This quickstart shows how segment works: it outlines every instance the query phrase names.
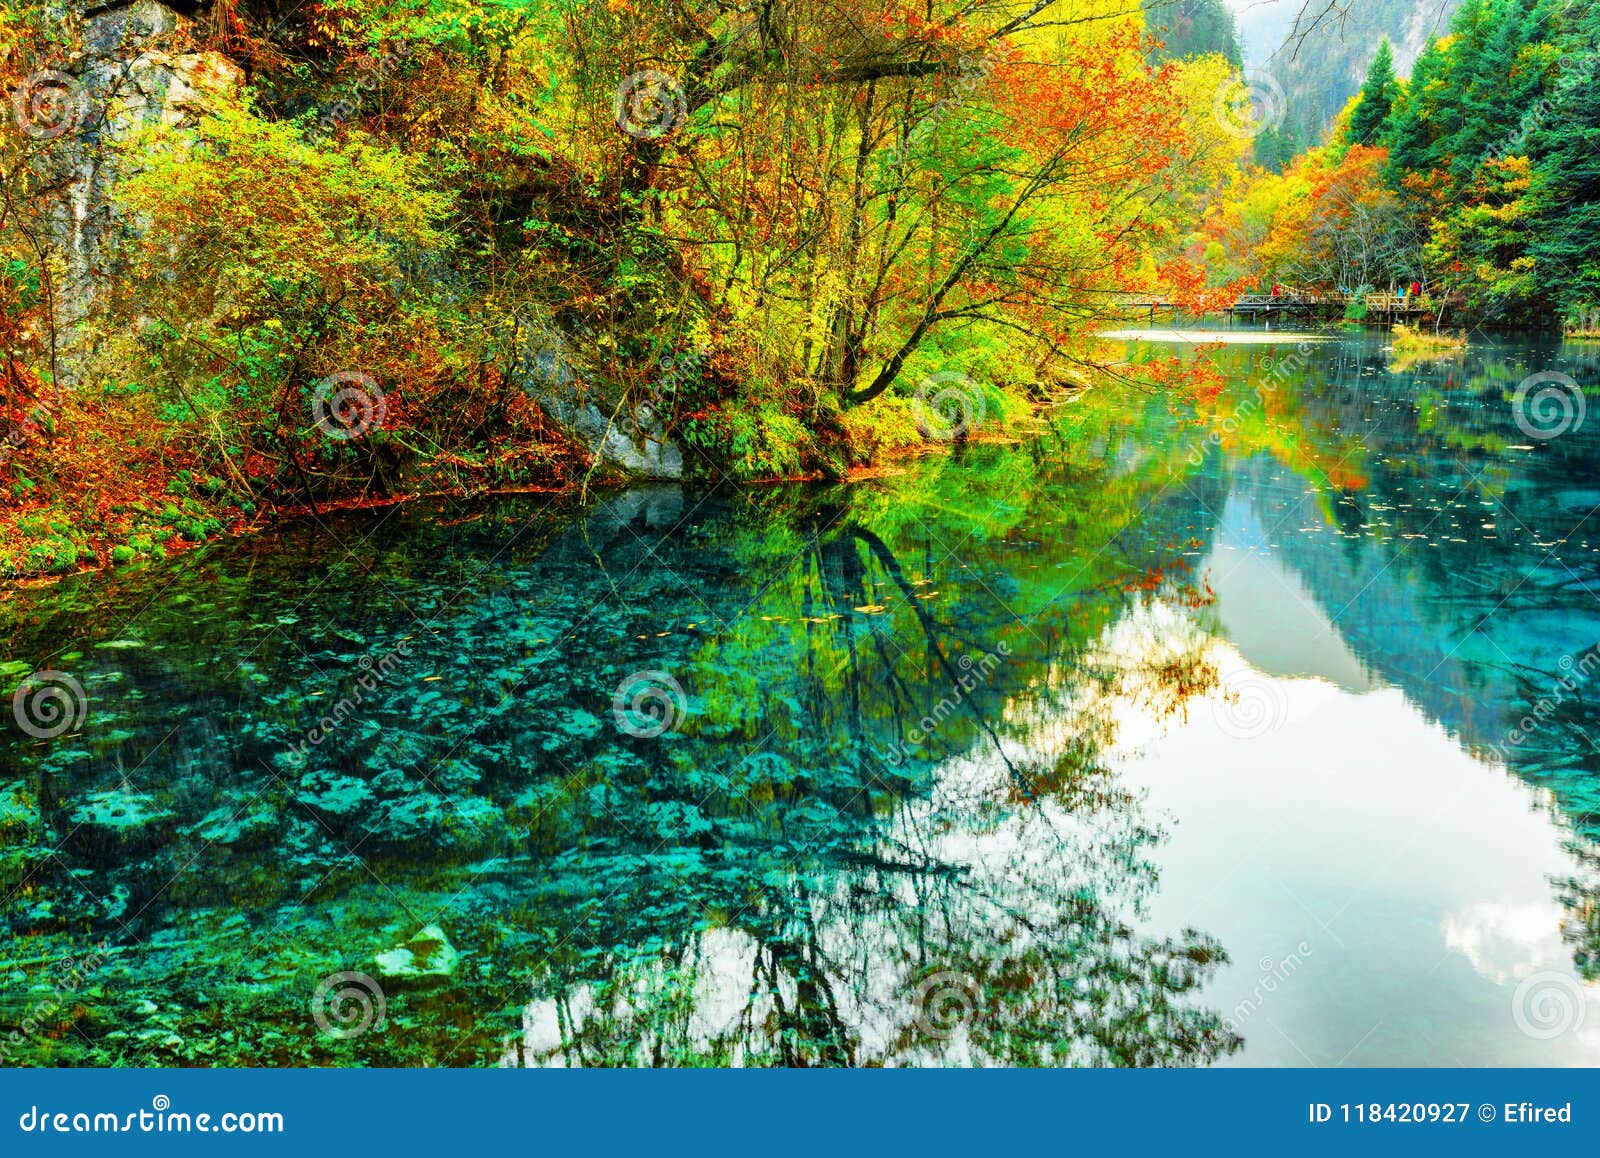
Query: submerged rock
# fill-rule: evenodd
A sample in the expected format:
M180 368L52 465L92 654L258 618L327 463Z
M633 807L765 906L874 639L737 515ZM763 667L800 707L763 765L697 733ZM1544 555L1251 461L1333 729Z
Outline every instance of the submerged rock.
M357 778L326 771L319 770L303 775L295 796L296 800L324 816L333 817L347 816L366 806L373 798L373 794L366 782Z
M451 979L460 964L460 955L439 926L430 925L423 928L404 944L377 955L375 959L379 977L385 981L403 984L432 984Z
M125 852L156 846L167 840L177 821L176 813L157 802L153 796L121 788L93 793L83 798L68 814L73 828L69 843L85 847L114 848Z
M190 830L202 840L211 843L243 848L255 847L269 842L279 831L279 815L271 805L262 802L238 806L223 806L212 811Z
M491 847L504 829L504 814L491 800L476 796L450 797L434 793L414 792L404 797L383 800L373 811L370 818L370 832L374 848L396 852L405 850L420 842L436 848L464 852Z

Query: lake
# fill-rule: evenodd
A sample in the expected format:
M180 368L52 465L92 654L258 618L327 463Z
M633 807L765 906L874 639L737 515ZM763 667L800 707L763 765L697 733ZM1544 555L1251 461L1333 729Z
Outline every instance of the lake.
M1036 438L971 445L852 486L643 486L597 498L442 499L304 520L153 564L14 592L0 610L8 698L0 786L4 942L0 1045L8 1061L52 1065L1555 1065L1600 1063L1600 424L1553 374L1600 382L1600 347L1478 339L1468 351L1420 362L1394 354L1383 334L1234 331L1119 334L1135 354L1188 358L1210 346L1226 385L1199 402L1098 386L1043 414Z

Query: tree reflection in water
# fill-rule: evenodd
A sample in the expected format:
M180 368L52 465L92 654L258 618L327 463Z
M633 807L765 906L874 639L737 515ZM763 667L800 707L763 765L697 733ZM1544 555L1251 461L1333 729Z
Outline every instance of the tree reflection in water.
M1557 660L1600 639L1590 584L1596 553L1570 527L1594 503L1595 439L1577 431L1537 454L1515 450L1503 394L1518 372L1487 354L1391 383L1381 347L1356 340L1331 345L1249 407L1224 394L1186 424L1159 398L1052 414L1053 431L1024 447L974 447L861 487L728 492L639 487L579 512L517 500L343 517L332 531L304 523L268 541L219 544L169 568L71 580L4 606L10 656L68 671L89 693L88 725L54 743L7 733L0 810L5 924L29 985L48 985L52 964L109 943L93 982L24 1043L23 1060L46 1064L1205 1064L1239 1048L1201 988L1224 961L1222 945L1200 930L1161 939L1140 931L1162 833L1114 775L1129 715L1168 717L1216 688L1205 580L1186 568L1210 549L1229 502L1260 513L1266 542L1377 684L1399 687L1417 712L1548 793L1588 868L1558 886L1578 968L1596 974L1594 691L1585 684L1527 743L1502 745ZM341 971L376 972L378 957L434 923L447 931L463 962L445 984L386 981L386 1021L358 1037L322 1034L307 1008L320 980ZM649 671L676 681L673 726L657 736L628 734L613 718L618 687ZM304 740L361 671L405 644L407 660L315 745ZM1249 381L1259 350L1219 352L1230 379ZM30 1016L27 1001L0 1005L4 1031Z
M1198 931L1159 941L1134 931L1140 905L1156 884L1147 853L1160 836L1103 765L1117 703L1137 694L1177 701L1205 688L1205 665L1172 655L1151 666L1091 656L1095 641L1132 606L1194 598L1178 557L1190 512L1148 509L1170 484L1177 446L1129 471L1126 458L1069 437L1018 450L986 447L881 486L707 495L644 487L529 531L525 503L488 504L445 521L420 511L340 534L359 554L327 553L314 527L289 532L270 555L230 543L200 559L175 600L162 575L127 577L112 599L77 601L71 583L19 635L23 654L128 633L127 647L88 651L79 670L95 701L94 725L68 744L25 749L29 777L8 790L32 819L4 916L14 932L66 950L87 929L117 941L105 984L68 1028L30 1046L42 1061L465 1064L514 1055L525 1062L811 1064L950 1062L1196 1064L1238 1046L1195 991L1223 960L1222 948ZM442 925L467 962L446 985L388 984L384 1028L349 1039L320 1034L305 1009L320 979L340 970L375 972L375 958L430 923ZM650 671L676 683L667 731L619 728L613 698L629 679ZM367 658L405 643L405 665L362 695L359 709L306 744ZM121 607L149 604L134 630L123 633Z
M1162 837L1097 758L1100 747L1114 741L1116 704L1133 697L1175 699L1162 677L1179 665L1155 661L1141 668L1101 668L1094 683L1059 684L1044 697L1014 711L1006 731L1024 737L947 760L897 800L845 779L808 785L801 808L746 807L747 833L766 831L769 842L719 845L679 873L628 875L608 898L595 897L611 878L582 873L586 891L562 898L576 909L597 904L621 920L594 931L609 947L568 955L540 985L512 1059L527 1064L687 1064L873 1065L877 1064L1172 1065L1206 1063L1241 1043L1193 994L1225 956L1218 943L1193 929L1169 940L1136 933L1133 921L1156 881L1146 853ZM661 932L686 905L692 920L673 935Z

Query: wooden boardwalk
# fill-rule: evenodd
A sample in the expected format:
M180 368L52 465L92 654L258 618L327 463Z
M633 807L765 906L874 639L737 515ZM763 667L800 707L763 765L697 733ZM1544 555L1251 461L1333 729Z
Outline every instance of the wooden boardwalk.
M1416 296L1382 293L1365 294L1359 300L1355 294L1286 290L1277 295L1248 295L1240 298L1228 309L1231 316L1252 319L1282 315L1337 319L1345 316L1352 302L1364 299L1367 319L1390 322L1432 316L1439 305L1427 294Z
M1390 323L1432 317L1442 305L1458 305L1458 299L1436 299L1425 293L1417 297L1387 293L1353 294L1285 288L1277 294L1243 295L1225 310L1228 316L1250 320L1267 320L1277 317L1335 320L1345 317L1351 303L1357 300L1365 301L1367 320ZM1174 319L1181 315L1175 304L1167 299L1127 295L1117 303L1130 319L1145 319L1152 322L1164 314Z

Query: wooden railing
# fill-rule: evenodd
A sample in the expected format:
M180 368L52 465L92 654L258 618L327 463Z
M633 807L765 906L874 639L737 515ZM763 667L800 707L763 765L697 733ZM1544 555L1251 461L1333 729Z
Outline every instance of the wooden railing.
M1282 287L1277 294L1265 293L1242 295L1226 312L1238 314L1327 312L1342 315L1358 295L1334 291ZM1370 316L1395 317L1434 313L1442 306L1457 306L1461 300L1457 295L1438 299L1426 293L1416 296L1393 293L1371 293L1359 296ZM1119 304L1128 310L1153 315L1158 311L1177 309L1172 301L1158 297L1132 294L1118 297Z

